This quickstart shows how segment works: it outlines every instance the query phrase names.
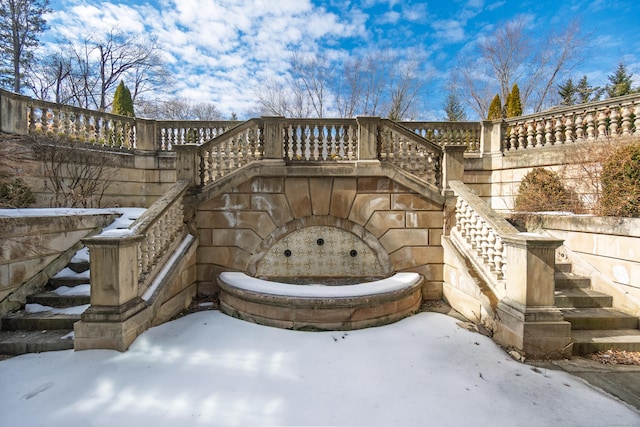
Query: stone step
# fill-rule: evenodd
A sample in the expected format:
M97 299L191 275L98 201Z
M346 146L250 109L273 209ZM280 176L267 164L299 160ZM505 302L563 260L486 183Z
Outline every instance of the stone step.
M54 289L63 286L71 287L83 284L87 284L90 283L90 274L89 269L79 273L73 271L70 267L66 267L58 273L53 277L49 279L49 286Z
M564 262L557 262L555 265L555 270L558 272L567 273L571 273L573 267L572 263Z
M73 335L71 330L63 330L24 331L0 331L0 354L16 355L49 351L56 351L73 349Z
M638 329L638 318L611 308L561 308L565 320L571 322L572 331L579 330L602 330L625 329Z
M82 273L89 270L90 266L90 262L86 260L81 260L83 261L71 261L67 266L72 270L77 273Z
M75 306L85 305L90 303L90 295L62 295L52 292L44 292L27 296L27 303L36 304L53 307L60 308Z
M612 349L637 352L640 351L640 330L636 329L627 329L625 330L584 330L572 331L573 349L573 355L582 355Z
M588 289L560 289L555 291L555 305L560 308L569 308L573 307L578 308L594 308L596 307L607 308L612 306L612 297L606 294Z
M583 276L577 275L572 273L560 272L556 272L554 278L555 276L555 289L572 289L581 288L579 289L589 288L591 284L590 278Z
M2 330L7 331L32 331L55 330L73 330L74 323L80 320L80 314L67 314L55 313L51 311L31 313L18 312L10 314L2 319Z

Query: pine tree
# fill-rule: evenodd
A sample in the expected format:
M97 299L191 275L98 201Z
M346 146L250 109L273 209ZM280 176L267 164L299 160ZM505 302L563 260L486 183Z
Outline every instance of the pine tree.
M511 92L509 93L507 102L505 106L506 112L506 118L521 116L523 111L522 108L520 94L518 85L514 83L512 87Z
M599 87L595 87L591 86L588 82L587 76L585 74L580 80L576 86L577 102L580 103L585 103L599 100L602 95L604 89Z
M576 100L578 93L578 88L573 83L572 79L570 77L565 83L558 86L558 95L562 98L561 105L568 106L576 104Z
M3 85L9 87L18 94L21 90L23 74L33 60L34 52L40 44L36 36L47 29L46 21L43 16L52 10L49 7L49 0L2 0L0 4L0 76Z
M496 94L491 103L489 109L488 116L488 120L495 120L503 118L503 115L501 102L500 98L498 94Z
M443 108L445 112L445 120L450 122L461 121L467 121L467 116L463 106L454 93L449 93L446 98L444 103Z
M616 70L614 74L607 76L610 83L607 87L607 93L610 98L620 96L626 95L633 92L631 86L633 74L629 73L625 65L621 62Z
M133 103L130 91L126 86L122 80L116 89L112 106L112 113L122 115L133 117L135 116Z

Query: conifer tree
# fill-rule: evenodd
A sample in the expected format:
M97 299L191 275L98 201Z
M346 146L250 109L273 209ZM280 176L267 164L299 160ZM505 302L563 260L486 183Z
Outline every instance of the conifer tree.
M578 89L573 83L572 79L570 77L565 83L558 86L558 93L562 100L560 104L564 106L568 106L576 104L577 93Z
M607 93L610 98L629 94L633 92L632 88L631 88L633 73L629 73L625 65L621 62L616 70L613 74L608 76L608 79L611 85L607 85Z
M506 118L521 116L523 111L521 103L520 92L517 84L514 83L510 92L508 98L507 102L505 106L506 112Z
M488 120L495 120L503 118L502 107L500 97L497 93L491 103L489 108L488 115Z
M122 115L133 117L135 116L133 103L130 90L126 86L122 80L116 89L112 106L112 113Z

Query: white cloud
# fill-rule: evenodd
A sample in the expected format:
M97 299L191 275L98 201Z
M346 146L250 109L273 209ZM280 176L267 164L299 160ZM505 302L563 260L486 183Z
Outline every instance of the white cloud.
M459 21L455 20L447 19L449 20L441 20L432 22L432 27L435 31L436 38L441 39L447 42L452 43L463 41L465 38L465 32L463 27Z

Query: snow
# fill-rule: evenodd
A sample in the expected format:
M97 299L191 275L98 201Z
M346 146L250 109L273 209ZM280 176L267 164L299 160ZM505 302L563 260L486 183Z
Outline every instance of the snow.
M271 295L318 298L331 298L365 296L385 293L407 288L420 280L420 274L409 272L402 272L388 278L376 281L351 285L335 286L311 285L298 285L275 282L254 278L239 272L222 272L219 277L222 281L236 288L249 291Z
M90 258L90 256L89 251L87 247L83 247L75 253L71 260L71 263L78 263L89 262Z
M26 355L0 361L0 411L4 425L91 426L188 426L209 425L237 426L262 425L473 426L515 425L522 426L569 426L640 425L640 413L564 372L539 369L514 361L488 338L461 328L453 318L435 313L422 313L387 326L347 332L305 332L269 328L225 316L216 310L191 314L144 332L125 353L105 350L52 352Z
M52 292L62 296L90 296L90 284L81 284L83 285L72 286L74 287L61 286L53 290Z
M178 259L183 253L186 248L194 239L193 235L187 234L179 246L155 278L153 282L145 292L142 297L142 300L149 301L166 276L170 270L174 265Z
M90 278L90 271L88 270L79 273L74 271L70 268L69 267L65 267L53 276L55 278L69 278L86 279L88 282Z
M53 314L60 314L75 315L82 314L88 307L89 309L90 304L75 306L60 308L52 307L35 303L29 303L25 305L25 312L28 313L51 312Z
M122 215L109 225L103 229L99 236L106 237L123 237L132 235L134 231L128 228L130 225L144 213L146 209L142 208L120 208L119 211Z

